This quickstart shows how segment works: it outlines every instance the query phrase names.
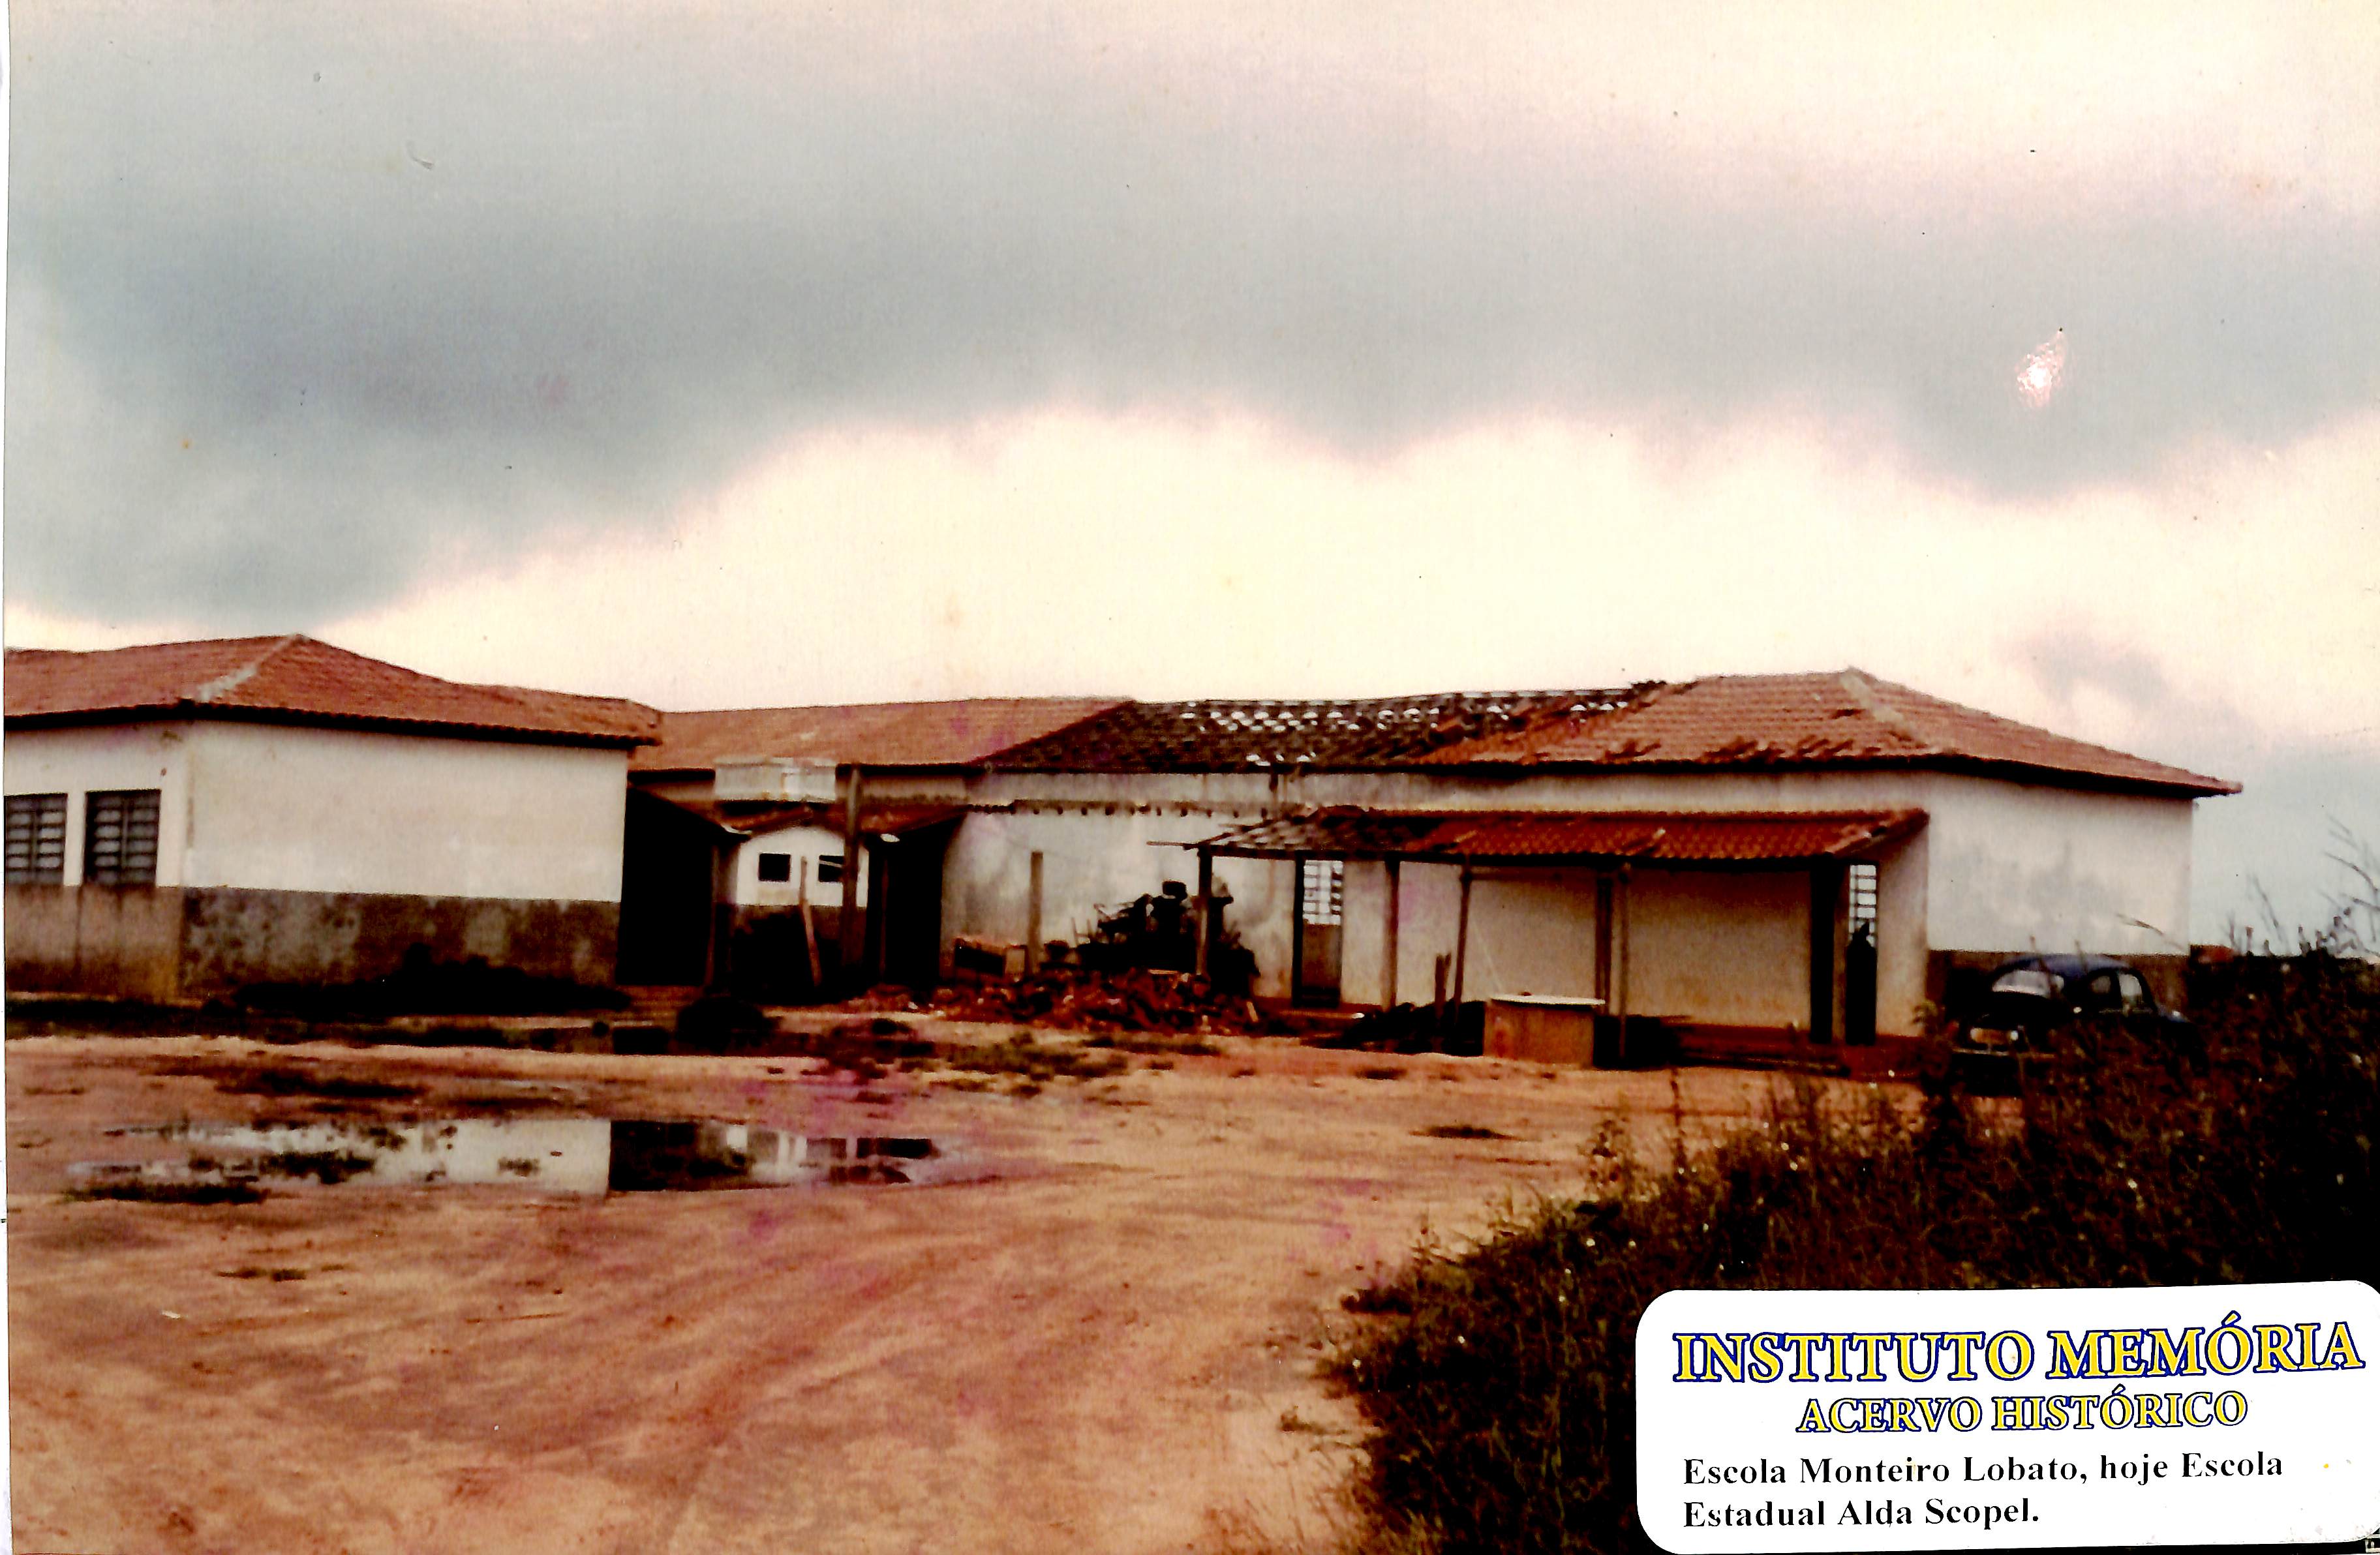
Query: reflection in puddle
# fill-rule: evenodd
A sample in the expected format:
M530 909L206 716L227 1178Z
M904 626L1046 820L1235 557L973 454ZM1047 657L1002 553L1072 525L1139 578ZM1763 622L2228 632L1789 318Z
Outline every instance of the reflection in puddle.
M443 1184L525 1185L574 1194L822 1185L874 1185L943 1183L978 1175L927 1136L810 1136L765 1126L711 1122L657 1122L596 1119L457 1120L401 1124L318 1123L246 1125L189 1124L110 1131L166 1139L189 1148L187 1160L146 1162L84 1162L68 1169L83 1186L302 1178L371 1185Z

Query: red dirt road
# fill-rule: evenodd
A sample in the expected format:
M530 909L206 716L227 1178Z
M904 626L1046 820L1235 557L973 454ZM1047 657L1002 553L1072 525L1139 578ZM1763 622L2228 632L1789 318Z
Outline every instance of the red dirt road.
M232 1039L36 1039L6 1043L10 1402L18 1550L632 1551L1186 1550L1212 1544L1220 1525L1282 1533L1317 1524L1344 1467L1347 1414L1312 1379L1315 1341L1343 1293L1404 1255L1424 1227L1474 1232L1504 1197L1576 1184L1582 1147L1616 1117L1644 1150L1667 1151L1674 1125L1669 1076L1547 1072L1500 1062L1320 1052L1260 1039L1021 1096L1009 1082L890 1074L861 1086L792 1059L613 1058L489 1051L266 1047ZM532 1187L295 1184L251 1207L68 1201L69 1163L166 1151L165 1142L108 1136L114 1125L324 1115L358 1120L513 1114L746 1120L818 1136L923 1134L990 1165L988 1180L938 1186L783 1188L575 1197ZM1681 1082L1689 1132L1732 1126L1767 1108L1767 1076L1696 1070ZM392 1082L414 1094L339 1100L338 1080ZM1427 1138L1433 1124L1492 1127L1511 1139Z

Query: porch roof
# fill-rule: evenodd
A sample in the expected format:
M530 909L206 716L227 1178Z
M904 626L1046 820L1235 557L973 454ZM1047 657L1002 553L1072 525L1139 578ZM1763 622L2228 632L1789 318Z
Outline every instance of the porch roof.
M1185 845L1220 856L1282 858L1302 855L1354 858L1405 858L1462 863L1641 863L1676 866L1784 865L1860 857L1924 826L1925 810L1673 812L1631 811L1386 811L1335 806L1269 820Z

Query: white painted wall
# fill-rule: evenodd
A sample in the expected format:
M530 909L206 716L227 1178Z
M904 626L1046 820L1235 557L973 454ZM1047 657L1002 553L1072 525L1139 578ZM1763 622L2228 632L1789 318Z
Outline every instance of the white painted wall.
M197 886L615 903L619 900L626 780L625 751L312 728L201 722L181 725L188 775L188 810L182 844L181 883Z
M1586 869L1548 869L1541 872L1497 871L1474 882L1464 972L1464 997L1474 1000L1502 993L1593 995L1597 925L1595 875ZM1460 917L1460 867L1406 861L1399 869L1397 1002L1427 1004L1434 992L1436 957L1454 955ZM1348 865L1341 990L1349 1003L1386 1003L1385 954L1388 900L1386 868L1378 862L1358 862Z
M1809 876L1803 871L1727 872L1638 870L1630 881L1630 1002L1633 1010L1718 1025L1807 1027ZM1596 875L1587 869L1492 870L1474 883L1463 992L1469 1000L1524 993L1588 996L1596 993ZM1401 870L1398 1000L1427 1003L1434 991L1436 957L1454 955L1460 911L1459 868L1406 863ZM1387 872L1376 864L1350 868L1348 954L1342 964L1342 995L1351 1003L1382 1003ZM1903 1029L1912 1002L1904 990L1894 997L1893 1019L1878 1018L1885 1030ZM1900 961L1913 969L1922 994L1923 946Z
M2083 950L2112 954L2181 954L2189 948L2192 802L2186 799L2095 794L2017 784L1942 773L1932 778L1928 915L1930 941L1935 949L1991 952Z
M82 879L86 796L92 791L155 789L160 790L160 831L156 884L165 887L185 884L183 853L189 827L191 723L157 723L114 726L8 731L0 746L0 778L8 795L65 793L67 799L64 885L79 885Z
M1929 826L1888 847L1878 856L1877 906L1876 1025L1879 1034L1914 1036L1922 1033L1926 1013L1927 960L1931 941L1928 886L1933 829Z
M1122 805L1111 815L1102 802L1066 809L974 812L961 822L944 860L944 936L962 934L1021 943L1028 937L1030 854L1044 855L1042 938L1074 940L1094 929L1098 911L1157 892L1168 879L1196 889L1196 853L1165 844L1205 840L1230 826L1258 819L1258 812L1184 814L1179 802L1161 807ZM1286 996L1289 965L1289 864L1266 860L1217 859L1214 879L1234 897L1224 919L1257 956L1260 994Z
M954 840L946 878L945 929L1010 940L1023 939L1027 853L1045 852L1044 934L1062 937L1089 924L1091 908L1155 890L1162 879L1195 881L1195 856L1148 843L1196 840L1294 805L1357 804L1384 808L1706 809L1710 810L1923 808L1929 825L1879 857L1878 1027L1887 1033L1913 1033L1922 1018L1928 950L1998 952L2082 947L2115 954L2172 954L2181 947L2126 919L2173 929L2188 921L2191 801L2077 792L1958 774L1886 771L1830 773L1534 773L1509 778L1440 774L985 774L969 791L976 805L1021 803L1025 813L970 816ZM1584 877L1560 884L1477 886L1468 991L1589 992L1592 983L1592 884ZM1218 859L1217 869L1237 898L1231 918L1259 957L1260 992L1288 991L1289 865ZM1404 866L1398 997L1427 999L1435 955L1451 952L1457 893L1453 866ZM1771 876L1754 937L1785 957L1772 990L1736 1012L1747 1024L1763 1024L1791 1004L1793 1022L1807 1021L1806 875ZM1384 872L1360 862L1348 869L1341 986L1350 1002L1376 1002L1384 991ZM1658 930L1687 947L1701 931L1666 919Z
M737 906L788 907L800 905L806 870L808 901L814 907L839 907L844 900L844 881L820 882L818 861L824 856L842 856L845 842L839 831L809 826L792 826L755 835L737 847L733 866L733 901ZM763 853L790 855L790 879L784 882L762 881L759 877L759 856ZM868 900L864 848L855 900L864 907Z
M1722 1026L1808 1028L1810 1015L1809 874L1803 870L1735 873L1641 869L1630 881L1627 928L1629 1011Z

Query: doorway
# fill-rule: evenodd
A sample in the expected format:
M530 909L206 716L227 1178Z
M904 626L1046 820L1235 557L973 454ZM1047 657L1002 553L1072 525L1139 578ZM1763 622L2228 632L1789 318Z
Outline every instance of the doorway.
M1844 961L1844 1040L1847 1045L1873 1045L1876 1037L1877 961L1877 866L1871 862L1854 862L1849 866L1846 881L1847 935Z
M1341 1001L1341 960L1343 922L1344 870L1343 859L1300 857L1295 860L1293 991L1293 1003L1333 1007Z
M719 829L707 820L659 796L630 788L625 811L623 872L615 978L620 984L699 987L710 978L718 889Z

